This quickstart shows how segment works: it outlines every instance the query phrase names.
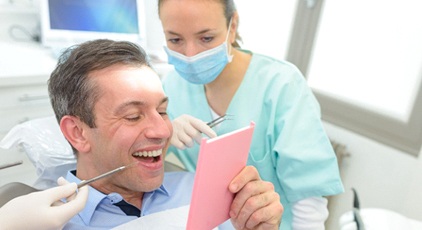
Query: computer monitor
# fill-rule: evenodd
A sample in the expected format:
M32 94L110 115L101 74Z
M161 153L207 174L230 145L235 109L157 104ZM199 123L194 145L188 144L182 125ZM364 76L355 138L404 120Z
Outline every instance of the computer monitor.
M64 48L69 46L75 44L90 40L104 38L115 40L124 40L134 42L144 47L146 46L145 21L145 17L144 4L143 0L40 0L40 15L41 37L42 44L47 47L56 48Z

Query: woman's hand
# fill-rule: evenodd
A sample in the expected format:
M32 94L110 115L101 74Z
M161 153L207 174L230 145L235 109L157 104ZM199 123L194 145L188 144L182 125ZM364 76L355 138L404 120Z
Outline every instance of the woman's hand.
M172 121L173 129L173 134L171 138L171 144L179 149L183 149L192 147L195 141L200 145L202 138L202 134L204 134L211 138L215 137L217 136L213 129L208 126L205 122L190 115L184 114L177 118Z
M17 197L13 199L0 208L0 221L2 228L7 229L61 229L70 219L84 208L88 197L88 186L81 187L77 192L77 183L69 183L62 177L58 179L59 186L42 191L32 193L22 196Z

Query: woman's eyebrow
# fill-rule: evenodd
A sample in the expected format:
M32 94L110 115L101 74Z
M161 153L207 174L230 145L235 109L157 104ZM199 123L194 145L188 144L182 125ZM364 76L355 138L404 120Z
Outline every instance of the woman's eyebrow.
M212 30L210 29L205 29L200 31L199 31L194 34L197 34L198 35L206 33Z
M205 29L200 31L199 31L195 33L195 35L199 35L212 31L212 29ZM168 34L181 37L181 36L180 34L173 31L166 31Z
M177 33L172 31L165 31L168 33L172 35L179 36L181 35Z

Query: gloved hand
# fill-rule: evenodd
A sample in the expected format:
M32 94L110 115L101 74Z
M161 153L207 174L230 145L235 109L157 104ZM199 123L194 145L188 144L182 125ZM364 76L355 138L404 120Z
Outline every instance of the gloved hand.
M180 149L184 149L187 147L192 147L195 141L200 144L202 138L202 134L204 134L211 138L218 136L205 122L190 115L184 114L177 118L172 121L173 127L173 134L171 138L171 144L175 146L176 148Z
M59 186L42 191L32 193L22 196L13 199L0 208L0 221L2 229L61 229L70 219L84 208L88 197L88 186L81 187L76 194L77 186L75 183L68 183L62 176L58 181ZM66 203L64 203L59 200L66 197Z

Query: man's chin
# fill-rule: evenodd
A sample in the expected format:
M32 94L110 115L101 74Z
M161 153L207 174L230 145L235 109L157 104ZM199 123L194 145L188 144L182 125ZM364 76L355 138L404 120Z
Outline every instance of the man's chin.
M150 192L155 190L159 188L162 185L163 181L164 174L160 175L162 176L158 176L154 178L152 178L147 182L149 183L141 183L143 184L143 188L142 190L146 192Z

